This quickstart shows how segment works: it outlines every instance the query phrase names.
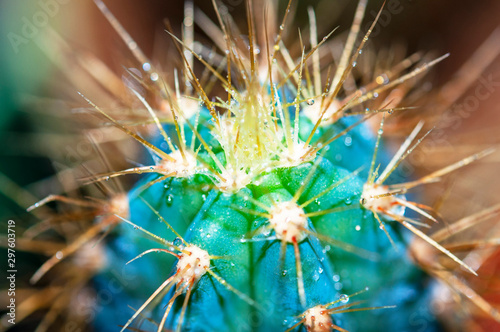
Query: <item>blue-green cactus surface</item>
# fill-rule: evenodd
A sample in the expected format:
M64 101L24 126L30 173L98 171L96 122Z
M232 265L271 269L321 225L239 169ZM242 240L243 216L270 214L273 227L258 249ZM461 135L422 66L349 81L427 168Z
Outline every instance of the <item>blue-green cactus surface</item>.
M284 331L299 321L299 315L309 308L344 298L336 307L359 300L345 296L366 289L359 297L365 307L397 306L390 308L332 315L334 324L351 331L412 331L412 316L420 307L428 305L429 291L425 276L408 258L406 248L409 237L396 222L386 221L385 226L396 246L392 245L371 212L359 204L366 179L358 167L370 164L376 139L366 124L349 134L353 141L346 145L343 136L325 153L295 167L277 167L261 174L251 183L236 192L223 192L214 187L214 178L206 174L198 174L183 178L171 178L149 185L161 175L147 175L129 192L130 222L182 248L182 242L166 224L170 225L188 243L198 246L218 258L211 260L210 268L233 287L250 299L250 304L207 273L194 285L181 325L183 331ZM127 275L111 304L98 313L95 326L99 330L113 330L127 322L134 312L127 305L137 308L167 279L175 273L176 257L162 252L151 253L132 262L123 269L123 264L151 248L166 248L136 227L122 223L113 234L108 246L111 271L118 270ZM262 208L293 200L297 191L301 191L296 204L307 203L303 212L311 213L329 210L333 212L307 218L307 229L311 231L298 245L305 295L305 307L301 302L297 281L296 257L293 243L287 243L283 249L273 230L265 227L269 224L268 218L258 215L267 212ZM147 314L158 323L175 292L174 287L156 298ZM185 292L175 300L166 322L167 328L175 329L179 323ZM348 126L338 124L321 130L340 132ZM105 287L109 272L97 277L99 287ZM157 328L150 322L144 319L140 326L146 330ZM205 141L215 141L209 132L205 131ZM311 123L303 120L304 133ZM221 152L219 144L212 147L215 153ZM294 329L298 331L306 328L302 325ZM431 316L430 327L436 324Z

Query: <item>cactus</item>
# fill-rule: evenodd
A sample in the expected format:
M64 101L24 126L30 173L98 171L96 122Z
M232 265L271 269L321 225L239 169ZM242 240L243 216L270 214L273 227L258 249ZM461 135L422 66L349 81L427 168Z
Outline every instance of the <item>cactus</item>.
M93 280L97 292L111 292L114 296L106 303L98 303L93 325L97 331L120 330L233 331L412 331L412 316L420 307L431 305L432 283L428 265L422 264L421 250L427 250L472 274L477 272L423 229L439 220L410 190L421 185L438 181L444 176L490 154L493 150L487 149L420 178L395 177L399 166L427 135L421 133L424 124L420 121L395 153L384 145L384 122L396 113L406 110L391 99L379 102L395 87L419 76L447 56L423 62L404 75L370 83L366 88L341 98L341 89L362 54L376 20L357 44L357 34L367 1L360 0L351 34L335 73L321 81L319 50L328 41L333 32L318 42L311 36L310 49L288 63L281 33L287 22L288 7L276 38L264 37L265 44L257 45L252 2L247 1L248 45L235 37L227 20L216 8L228 49L227 66L217 68L192 50L192 41L177 39L168 26L168 33L179 50L188 84L184 91L152 77L144 79L131 73L132 77L157 90L163 111L157 110L143 94L131 88L132 95L150 116L148 131L140 133L94 103L89 96L82 96L96 115L144 146L152 157L146 165L89 176L87 184L103 185L131 174L144 174L130 190L111 193L106 203L52 196L32 208L56 200L90 209L93 223L83 234L42 266L32 279L35 283L64 257L73 255L103 232L108 236L99 247L109 264L98 265ZM193 58L198 59L227 92L227 96L212 100L194 70ZM98 6L126 41L130 38L101 1L95 0ZM146 72L156 70L136 47L131 47L138 61L149 66ZM437 317L430 316L426 331L441 330ZM127 279L112 282L116 269L122 270Z
M130 219L118 216L124 221L116 231L116 241L131 248L127 253L135 265L147 259L166 273L156 273L146 279L142 290L150 295L123 326L124 331L149 307L158 306L153 315L159 326L192 331L280 330L305 328L314 331L337 329L364 330L404 330L409 328L409 315L429 299L429 291L424 282L423 272L409 261L406 250L408 236L401 228L401 224L474 273L468 266L413 225L419 222L404 216L406 207L433 221L437 220L403 195L406 189L434 180L456 168L452 166L413 183L383 185L385 181L408 152L409 146L422 127L418 125L399 153L378 177L375 167L383 126L383 117L378 136L363 138L362 132L370 132L365 120L378 112L393 112L395 108L368 110L354 121L345 120L354 105L336 101L340 81L325 93L313 96L322 86L306 87L302 84L305 62L321 44L316 45L281 82L273 81L275 66L262 73L254 57L252 17L248 17L250 26L249 64L236 63L236 72L243 73L237 90L226 78L218 76L231 98L217 104L227 112L219 114L199 83L186 56L182 55L203 105L193 111L183 108L177 96L166 90L167 101L173 115L174 125L162 125L144 98L135 93L150 113L160 134L147 141L138 137L88 100L103 116L151 150L157 156L155 164L97 177L96 181L128 173L155 172L128 193ZM370 294L367 309L383 311L354 316L342 312L362 310L350 297L369 290ZM340 80L345 79L369 35L369 30L357 51L340 71ZM353 131L354 142L346 145L340 138ZM479 154L458 162L463 166L483 155ZM371 162L370 169L363 173L357 167ZM414 70L415 75L441 58ZM160 242L161 246L145 241L144 236ZM191 52L187 45L173 37L174 41ZM399 308L396 316L390 310L393 305ZM167 144L168 149L160 150L161 143ZM273 49L280 49L278 40ZM342 154L341 163L335 157Z

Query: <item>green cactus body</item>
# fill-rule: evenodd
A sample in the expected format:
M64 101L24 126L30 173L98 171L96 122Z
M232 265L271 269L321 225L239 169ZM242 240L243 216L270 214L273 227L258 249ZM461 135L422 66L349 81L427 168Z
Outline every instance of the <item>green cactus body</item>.
M340 306L353 301L345 296L369 288L368 305L373 306L397 305L401 307L396 317L390 309L377 313L364 314L358 319L354 314L337 314L333 316L333 323L353 331L388 330L403 330L409 326L409 316L427 297L427 291L422 283L421 272L409 261L405 251L406 241L397 224L386 223L387 229L399 250L395 250L371 213L359 204L365 181L358 174L329 162L328 153L294 167L277 167L261 174L244 188L232 193L213 189L214 184L209 171L184 178L172 178L155 183L159 175L150 175L136 185L129 195L130 207L130 220L138 226L182 248L183 244L165 223L177 231L189 245L195 245L217 258L211 259L210 268L238 292L232 291L211 275L205 273L194 286L184 313L183 304L186 294L177 294L173 286L154 311L155 320L160 321L172 297L176 298L165 324L173 328L180 325L184 331L266 331L285 330L298 321L297 317L307 309L345 297ZM269 209L282 203L295 201L302 206L304 214L313 214L304 226L310 233L301 232L303 238L297 241L303 284L303 296L298 282L297 259L293 243L287 242L283 245L269 221ZM130 291L125 298L137 299L140 293L152 294L161 283L175 272L176 260L174 256L162 253L152 253L129 264L138 266L139 289L134 281L135 291ZM129 249L124 256L129 260L150 249L163 247L137 229L122 223L114 239ZM221 161L226 162L221 146L216 144L212 150ZM214 169L218 167L206 153L202 158ZM370 160L372 155L366 155L360 159ZM342 146L338 146L336 153L342 153ZM213 137L206 136L206 141L214 141ZM321 215L322 210L332 212Z
M407 250L411 235L401 224L415 233L405 214L405 207L416 208L408 203L401 190L393 190L383 183L396 167L388 167L380 180L376 161L389 159L381 139L382 126L377 136L366 122L370 116L390 111L385 109L368 109L356 117L350 103L337 101L338 92L321 94L322 86L308 87L302 76L306 58L288 75L281 73L281 82L270 79L283 69L269 58L269 71L258 66L252 54L254 45L250 43L250 58L234 62L238 73L234 86L210 67L230 96L227 100L211 101L194 75L188 60L184 58L197 97L203 104L183 108L179 92L164 91L175 124L163 125L142 98L161 134L143 141L98 108L104 116L155 154L155 164L140 170L153 173L134 186L129 194L130 220L125 220L114 232L110 248L118 264L138 258L129 264L136 281L122 284L122 293L114 304L120 314L114 317L125 329L137 325L149 330L166 328L179 331L315 331L411 331L414 315L423 306L429 305L429 288L425 274L410 261ZM340 87L369 36L368 32L358 51L350 55L352 65L343 67L336 83ZM369 92L352 101L357 107L379 94ZM144 301L125 317L123 307L126 302L137 303L140 298ZM97 329L107 329L110 323L98 315ZM434 331L437 325L432 315L427 318L428 331ZM149 310L151 319L141 325L136 322ZM320 72L313 74L321 83ZM414 75L429 68L427 64ZM278 42L273 50L281 50Z

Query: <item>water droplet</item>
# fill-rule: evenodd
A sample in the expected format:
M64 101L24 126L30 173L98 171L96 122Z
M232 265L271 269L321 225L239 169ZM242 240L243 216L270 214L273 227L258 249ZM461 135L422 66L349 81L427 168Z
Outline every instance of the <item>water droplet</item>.
M348 147L352 145L352 137L348 136L346 136L344 140L344 144Z
M151 66L150 64L146 62L147 63L144 63L142 67L144 71L149 72L147 71L151 70Z
M56 256L56 258L60 260L62 259L64 255L62 251L57 251Z
M159 78L159 77L158 73L153 73L150 75L150 79L153 81L157 81Z
M183 242L182 241L179 237L176 237L173 242L174 245L178 247L182 246Z
M340 301L343 303L348 303L349 301L349 296L345 294L341 294L340 297Z
M360 231L361 227L360 225L356 225L355 227L356 231Z
M320 280L319 279L319 275L317 271L316 271L313 276L313 280L316 281Z
M346 205L350 205L352 203L352 199L349 197L347 197L344 201Z
M381 85L389 83L389 79L386 74L382 74L382 75L377 76L376 81L377 84Z
M306 101L307 105L311 106L314 105L315 101L314 99L310 99Z
M334 275L333 277L333 281L336 282L340 281L340 276L338 275Z
M172 207L173 201L173 195L169 194L168 196L167 194L166 201L166 205L170 207L171 205Z
M343 284L339 282L335 284L334 287L335 289L339 291L343 288Z
M288 271L287 270L283 270L282 272L282 276L286 276L286 275Z
M191 17L185 17L183 21L183 24L187 27L189 27L193 25L193 18Z
M282 30L284 30L284 25L280 25L279 29Z
M357 62L355 60L352 64L352 67L356 67L357 66Z
M324 270L320 267L319 267L318 271L320 274L323 273Z

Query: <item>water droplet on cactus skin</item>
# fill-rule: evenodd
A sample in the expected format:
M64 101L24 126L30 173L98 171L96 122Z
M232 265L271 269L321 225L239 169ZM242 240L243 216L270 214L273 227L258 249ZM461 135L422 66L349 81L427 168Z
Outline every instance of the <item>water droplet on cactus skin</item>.
M173 205L173 195L169 194L168 196L167 194L166 201L166 205L170 207L171 206Z
M182 241L178 236L173 242L174 245L178 247L181 247L183 243Z

